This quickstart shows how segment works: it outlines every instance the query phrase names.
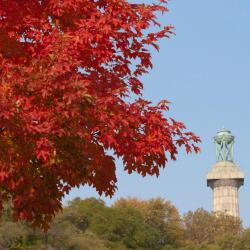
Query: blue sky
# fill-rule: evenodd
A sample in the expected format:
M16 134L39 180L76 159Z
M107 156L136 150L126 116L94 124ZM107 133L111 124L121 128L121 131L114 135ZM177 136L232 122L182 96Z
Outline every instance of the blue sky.
M215 162L215 147L213 143L213 137L223 125L230 130L235 137L235 162L240 165L246 175L245 184L240 191L240 207L241 217L245 226L250 226L250 106L250 0L212 0L208 1L196 0L171 0L168 6L171 12L159 18L163 23L175 25L176 35L169 40L160 41L160 53L153 51L153 60L154 68L142 78L145 85L144 97L156 103L161 99L167 99L172 102L170 111L168 115L185 123L189 129L201 137L202 141L201 147L203 151L198 155L187 155L181 150L177 162L170 162L161 173L160 177L142 177L136 174L129 175L123 171L122 163L117 160L118 190L112 199L101 197L109 205L121 197L138 197L144 199L159 197L172 201L182 214L190 210L194 210L201 207L211 211L212 205L212 192L206 185L206 174ZM65 201L78 197L85 198L92 196L99 197L93 188L84 187L79 189L75 189L66 197ZM139 0L138 2L152 3L156 1Z

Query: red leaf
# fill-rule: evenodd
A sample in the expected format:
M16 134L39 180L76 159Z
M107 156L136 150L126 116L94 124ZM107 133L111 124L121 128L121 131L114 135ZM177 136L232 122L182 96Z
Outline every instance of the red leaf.
M13 210L14 218L28 221L35 227L47 229L54 216L62 207L61 198L73 188L88 184L93 187L101 194L112 196L116 190L116 167L114 157L108 156L107 149L111 150L116 157L121 157L126 171L139 173L143 176L148 175L159 175L160 169L166 165L169 158L176 160L179 146L185 146L188 154L192 149L198 153L197 143L201 140L192 133L186 131L183 123L168 119L165 115L169 103L162 100L156 107L149 101L142 98L143 85L140 78L152 65L151 52L148 47L152 45L159 51L158 40L173 34L173 26L162 27L157 18L159 13L168 11L164 0L159 4L132 4L127 1L91 1L87 0L47 1L23 1L13 0L0 2L0 69L0 182L3 188L0 193L4 197L10 197L13 202ZM152 32L151 23L157 30Z

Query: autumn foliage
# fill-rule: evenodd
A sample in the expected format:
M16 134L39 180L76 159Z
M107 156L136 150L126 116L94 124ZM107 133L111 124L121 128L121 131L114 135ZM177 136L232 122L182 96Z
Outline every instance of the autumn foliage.
M73 187L84 185L91 185L101 194L112 196L116 189L115 159L106 150L112 150L114 155L122 159L125 170L130 173L137 172L143 175L159 175L159 168L164 167L168 158L175 160L178 146L185 146L187 152L198 151L196 144L200 139L191 132L186 132L184 124L165 117L163 113L168 109L168 101L162 101L155 106L141 96L143 85L139 78L152 67L150 49L151 45L158 49L157 40L172 34L172 26L161 27L157 20L157 12L167 12L166 2L162 0L157 4L132 4L124 0L1 0L0 5L0 157L0 188L1 202L11 199L13 204L13 215L15 219L25 220L36 226L46 229L53 217L61 208L61 198Z

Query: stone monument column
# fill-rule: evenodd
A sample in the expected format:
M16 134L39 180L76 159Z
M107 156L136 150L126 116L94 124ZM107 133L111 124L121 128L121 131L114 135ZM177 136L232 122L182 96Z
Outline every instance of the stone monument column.
M239 217L239 190L240 186L244 184L244 174L241 170L239 166L234 163L233 155L234 153L234 136L230 135L232 133L224 128L218 132L214 139L216 147L216 158L217 162L213 166L211 171L207 175L207 186L211 187L213 194L213 212L219 212L224 213L232 216Z

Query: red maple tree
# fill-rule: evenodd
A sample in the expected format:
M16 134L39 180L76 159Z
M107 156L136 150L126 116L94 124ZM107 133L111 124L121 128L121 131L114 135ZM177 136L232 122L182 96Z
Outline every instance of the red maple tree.
M158 4L133 4L125 0L1 0L0 4L0 157L0 192L1 210L3 201L11 199L13 204L13 218L29 221L34 227L40 227L46 230L53 217L62 207L61 199L73 187L84 185L91 185L101 194L112 196L116 189L115 158L107 152L110 148L114 155L121 158L127 173L137 172L143 175L159 175L159 168L164 167L169 157L175 161L178 146L184 145L187 152L198 151L199 138L190 132L186 132L184 124L165 117L163 113L169 108L166 100L155 106L141 97L142 83L139 77L152 67L150 50L151 45L158 49L157 40L172 34L172 26L161 27L157 19L157 12L167 12L166 1L161 0ZM158 31L150 32L152 26L158 27Z

